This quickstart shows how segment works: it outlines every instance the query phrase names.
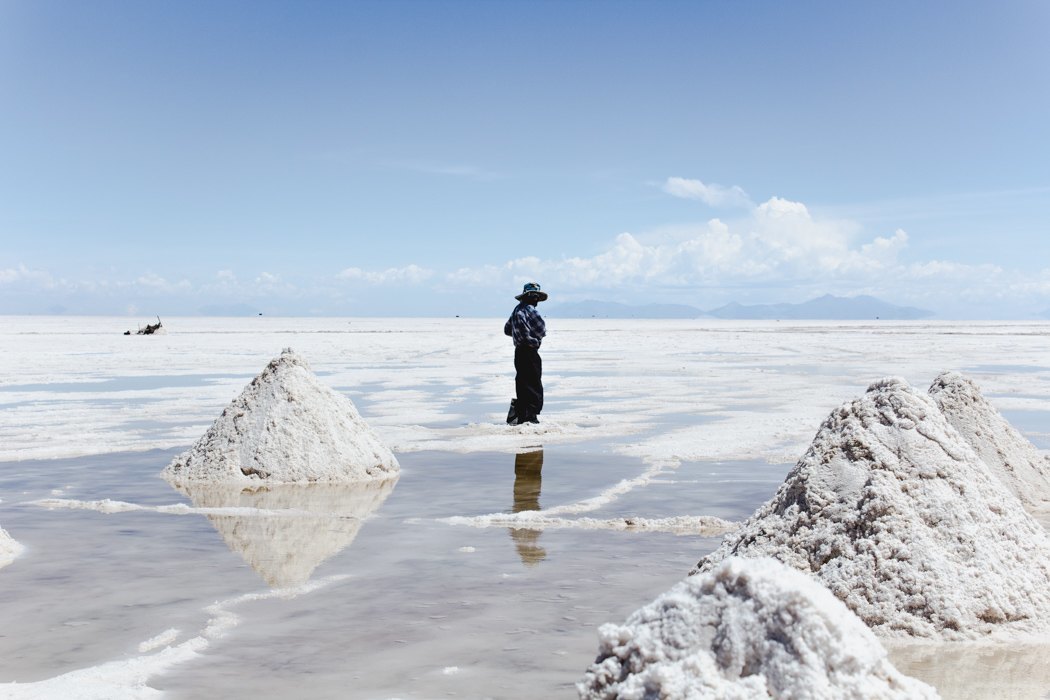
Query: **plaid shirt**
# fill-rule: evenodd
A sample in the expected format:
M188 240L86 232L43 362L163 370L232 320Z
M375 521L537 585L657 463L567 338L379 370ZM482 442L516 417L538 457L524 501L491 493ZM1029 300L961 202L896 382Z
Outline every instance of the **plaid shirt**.
M522 302L517 305L506 323L504 329L505 335L512 336L515 347L524 345L535 348L539 348L545 335L545 323L534 305Z

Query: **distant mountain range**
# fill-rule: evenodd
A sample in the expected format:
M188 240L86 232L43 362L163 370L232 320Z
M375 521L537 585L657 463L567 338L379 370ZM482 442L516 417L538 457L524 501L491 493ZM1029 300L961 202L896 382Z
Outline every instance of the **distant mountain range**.
M734 302L708 311L693 306L676 304L652 304L635 306L611 302L592 300L551 305L549 309L550 316L568 318L617 318L684 319L707 317L749 320L864 320L868 319L907 320L926 318L935 315L930 311L914 307L895 305L870 296L840 297L828 294L799 304L783 303L779 304L745 305Z

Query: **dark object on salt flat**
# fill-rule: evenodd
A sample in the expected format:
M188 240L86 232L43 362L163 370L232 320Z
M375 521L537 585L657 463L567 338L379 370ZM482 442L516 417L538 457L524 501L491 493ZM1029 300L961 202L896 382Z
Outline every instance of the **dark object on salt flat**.
M135 333L135 335L152 335L162 328L162 324L158 315L156 324L148 324L144 327L140 327ZM131 330L125 331L124 335L132 335Z

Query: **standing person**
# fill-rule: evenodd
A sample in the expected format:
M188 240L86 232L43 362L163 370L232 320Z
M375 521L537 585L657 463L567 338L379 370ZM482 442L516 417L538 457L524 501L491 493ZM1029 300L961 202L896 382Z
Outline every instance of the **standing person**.
M542 364L538 351L545 334L545 323L535 307L538 303L547 299L548 295L542 291L538 283L531 282L524 285L523 292L515 297L519 302L504 327L505 334L512 337L515 348L516 400L508 419L509 424L538 423L538 415L543 409Z

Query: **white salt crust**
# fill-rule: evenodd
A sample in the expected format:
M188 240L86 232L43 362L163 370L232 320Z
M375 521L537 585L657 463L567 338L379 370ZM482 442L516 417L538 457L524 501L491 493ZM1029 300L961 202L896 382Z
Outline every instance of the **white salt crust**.
M543 511L522 511L515 513L474 516L451 516L436 521L453 525L481 528L501 528L539 530L562 529L603 530L645 532L663 532L681 535L698 535L704 537L713 537L737 528L740 524L713 516L676 516L665 518L643 518L639 517L598 519L585 517L568 519L549 516Z
M264 369L224 411L192 448L174 459L161 474L171 483L214 482L256 484L261 482L278 483L382 481L398 477L399 465L395 457L363 420L350 400L321 383L310 370L306 362L290 349L286 349Z
M16 541L2 528L0 528L0 569L11 563L23 550L23 546Z
M631 615L624 625L606 624L599 629L600 649L598 657L576 689L584 700L644 700L650 698L749 700L761 698L824 699L930 699L939 697L934 689L897 671L873 633L837 599L810 578L771 559L729 558L704 575L688 578Z
M771 557L814 576L876 632L885 635L959 639L1044 632L1050 624L1050 538L949 422L930 397L917 391L900 378L888 378L872 384L864 396L841 406L825 421L810 446L773 497L711 554L700 561L695 571L710 571L728 556Z
M1026 439L985 399L976 383L957 372L944 372L936 378L929 389L929 393L949 422L962 436L978 455L1030 511L1044 511L1050 508L1050 458L1039 454L1035 447Z

